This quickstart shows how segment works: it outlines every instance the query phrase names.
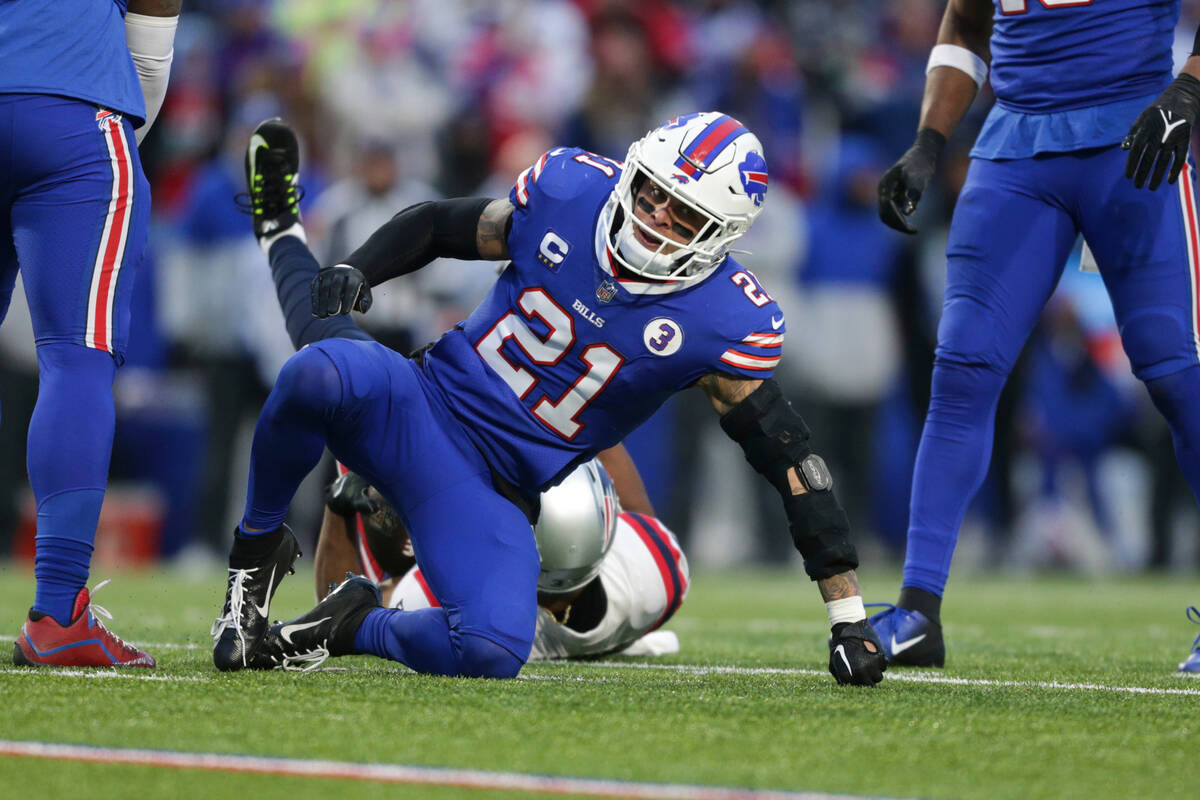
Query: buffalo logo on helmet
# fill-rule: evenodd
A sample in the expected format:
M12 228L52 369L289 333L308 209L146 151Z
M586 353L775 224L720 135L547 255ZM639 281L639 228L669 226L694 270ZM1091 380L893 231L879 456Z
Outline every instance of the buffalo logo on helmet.
M739 175L745 192L753 201L756 206L761 206L768 187L768 177L767 168L764 158L758 153L751 150L739 166Z
M696 112L674 117L662 126L662 129L668 130L684 126L689 122L697 117L701 116L701 112Z

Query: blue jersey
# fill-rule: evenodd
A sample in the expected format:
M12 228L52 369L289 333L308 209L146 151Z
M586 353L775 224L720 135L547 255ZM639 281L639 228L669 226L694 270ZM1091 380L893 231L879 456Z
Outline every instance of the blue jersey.
M991 44L991 82L999 105L1024 113L1053 112L1112 103L1159 92L1171 78L1173 33L1180 14L1180 0L1007 0L997 0Z
M124 114L140 125L145 119L144 98L125 39L124 18L127 0L11 0L0 5L0 93L43 94L63 96L85 101Z
M671 395L713 372L758 379L769 378L780 359L784 330L783 314L752 273L729 258L709 277L686 287L619 279L597 220L620 175L620 165L579 149L559 148L546 154L519 178L510 196L515 208L508 244L511 260L488 296L466 321L444 336L426 356L426 373L488 461L508 479L524 487L547 487L579 461L616 444L652 414Z
M1025 158L1044 152L1063 152L1115 144L1122 139L1139 113L1171 80L1174 29L1180 13L1180 0L996 0L991 50L990 80L997 100L971 155L991 159Z

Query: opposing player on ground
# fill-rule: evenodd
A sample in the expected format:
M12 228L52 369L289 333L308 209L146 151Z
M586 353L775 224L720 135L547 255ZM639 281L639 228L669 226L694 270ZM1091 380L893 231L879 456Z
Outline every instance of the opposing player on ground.
M575 469L564 481L541 495L541 512L534 532L540 559L537 626L530 660L595 657L629 650L645 655L676 651L679 642L671 631L657 631L680 607L690 586L687 562L674 535L654 516L633 463L620 445ZM441 605L413 560L407 534L392 508L353 473L346 473L333 483L328 494L328 509L317 551L316 570L319 576L360 572L381 588L383 606L413 610ZM324 660L324 652L308 653L296 663L280 633L293 621L272 626L258 652L256 666L314 668ZM318 585L318 600L330 590ZM631 499L629 508L619 501Z
M1096 259L1113 304L1126 354L1173 433L1179 464L1194 493L1200 496L1200 251L1193 173L1185 157L1199 97L1200 59L1192 56L1171 88L1173 30L1179 16L1179 0L950 0L931 56L917 141L880 180L879 202L882 221L899 231L915 232L909 221L934 171L938 155L989 72L997 100L972 150L972 162L954 213L947 249L947 277L929 407L915 465L903 585L897 606L871 618L894 664L943 666L945 654L939 611L959 528L968 503L985 476L991 452L994 413L1001 388L1062 271L1068 253L1081 233ZM1169 169L1170 190L1153 192L1158 186ZM1128 136L1129 158L1120 145Z
M371 286L417 269L439 256L510 261L483 304L418 358L409 360L372 342L327 338L300 351L284 366L256 427L246 512L235 537L222 628L215 637L214 662L224 670L244 667L267 631L267 605L295 539L281 525L294 490L328 446L337 458L379 490L406 523L421 570L442 607L413 611L378 608L378 592L366 579L350 580L314 608L314 624L292 636L296 651L325 645L332 655L367 653L397 660L422 673L512 678L529 656L535 631L538 558L530 523L537 495L600 451L616 444L672 394L695 384L709 396L725 430L782 496L795 543L827 603L833 630L829 667L840 683L872 684L881 679L884 659L861 605L848 526L823 461L809 448L810 433L770 377L781 356L784 317L754 276L728 254L762 209L769 177L759 141L734 119L714 112L679 116L632 145L624 165L572 147L551 150L520 176L507 199L460 199L423 203L400 212L342 264L321 271L313 284L313 308L319 317L369 308ZM314 270L295 204L299 152L289 129L276 121L259 127L248 161L257 232L278 279Z
M37 507L35 599L12 652L15 664L38 666L155 666L152 656L122 641L92 614L87 581L96 528L106 485L115 421L112 384L127 344L132 286L146 238L151 194L136 149L154 119L165 95L180 0L24 0L0 3L0 245L0 322L5 317L20 269L37 345L40 390L28 431L28 472Z

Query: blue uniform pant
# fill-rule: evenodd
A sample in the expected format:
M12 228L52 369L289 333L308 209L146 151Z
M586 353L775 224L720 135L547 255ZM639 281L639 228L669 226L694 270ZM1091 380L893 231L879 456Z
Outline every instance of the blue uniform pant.
M1116 146L1009 161L973 160L955 210L947 248L947 276L929 407L914 469L904 583L940 595L944 589L958 531L969 502L985 476L991 452L995 408L1002 386L1062 273L1067 256L1081 232L1095 256L1112 302L1124 347L1136 376L1144 381L1173 432L1181 466L1195 493L1200 497L1200 325L1200 242L1192 168L1186 167L1176 186L1164 185L1156 192L1136 188L1124 175L1125 154Z
M333 338L311 344L292 357L282 369L256 427L244 529L270 529L281 523L296 487L328 447L335 457L378 489L393 506L408 529L418 564L442 607L420 612L374 612L359 647L397 659L422 672L508 678L529 656L536 624L536 588L540 565L531 525L521 510L494 490L488 467L415 363L374 341Z
M39 394L28 436L28 470L37 505L37 596L33 608L66 622L75 593L84 585L108 470L114 422L111 382L125 350L134 273L144 250L150 203L149 189L138 158L132 124L121 116L82 101L47 95L0 94L0 322L8 310L19 268L38 348Z

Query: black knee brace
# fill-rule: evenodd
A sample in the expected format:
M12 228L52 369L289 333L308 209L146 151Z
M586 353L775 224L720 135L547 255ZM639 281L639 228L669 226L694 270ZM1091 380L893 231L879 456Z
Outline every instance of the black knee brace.
M856 568L858 563L855 548L849 540L849 522L832 489L832 479L821 457L813 453L809 445L810 431L773 380L768 380L721 418L722 429L742 447L747 461L777 489L783 501L795 546L803 556L806 573L816 581ZM788 475L794 467L807 491L793 495Z

